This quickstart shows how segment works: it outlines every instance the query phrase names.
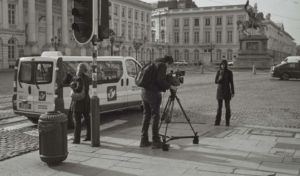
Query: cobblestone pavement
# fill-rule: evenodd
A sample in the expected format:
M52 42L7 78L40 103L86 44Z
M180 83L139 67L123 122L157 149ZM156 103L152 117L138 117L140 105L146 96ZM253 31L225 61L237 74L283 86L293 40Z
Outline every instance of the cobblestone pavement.
M300 80L295 80L283 81L271 78L268 72L258 72L255 76L250 72L234 72L234 79L236 95L231 101L232 115L231 125L254 125L280 127L300 128L300 110L299 106L300 102L300 98L299 94L300 90ZM196 123L205 123L214 124L217 106L216 95L216 91L217 85L214 84L215 73L207 73L205 74L189 74L184 85L179 89L178 96L180 99L183 106L191 120ZM174 120L178 122L185 122L183 117L180 113L179 108L175 106L174 115ZM170 92L166 92L164 98L164 103L165 103ZM224 124L224 121L225 110L223 106L223 113L222 120Z
M38 148L38 138L36 135L32 135L28 134L27 133L33 129L27 128L24 129L20 130L8 130L0 129L0 161L16 156L32 151L37 150Z

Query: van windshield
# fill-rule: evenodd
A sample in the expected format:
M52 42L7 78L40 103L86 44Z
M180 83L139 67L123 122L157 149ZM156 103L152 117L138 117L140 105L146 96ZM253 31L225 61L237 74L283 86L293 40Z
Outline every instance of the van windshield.
M51 62L35 62L29 61L31 62L22 62L20 66L19 75L19 82L30 84L45 84L50 83L52 82L53 68L53 63Z

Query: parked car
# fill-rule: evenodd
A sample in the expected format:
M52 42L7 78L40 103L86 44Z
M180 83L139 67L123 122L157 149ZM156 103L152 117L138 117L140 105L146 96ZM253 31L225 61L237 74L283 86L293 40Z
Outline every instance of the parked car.
M229 61L228 64L228 66L233 66L234 62L233 61Z
M173 63L175 64L173 65L183 66L187 66L189 64L185 61L178 61Z
M300 56L288 56L288 57L284 59L281 63L296 63L300 61Z
M272 77L276 77L281 79L283 80L287 80L291 78L300 78L300 61L296 62L282 62L282 63L275 66L271 67L271 73Z

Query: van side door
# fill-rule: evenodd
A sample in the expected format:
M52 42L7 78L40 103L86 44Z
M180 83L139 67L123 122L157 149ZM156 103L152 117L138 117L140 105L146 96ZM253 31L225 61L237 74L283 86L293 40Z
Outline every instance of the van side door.
M141 67L135 60L131 59L128 59L125 61L127 78L125 82L126 84L128 96L128 106L137 106L141 105L141 88L136 85L135 82L135 78L140 70L141 68Z

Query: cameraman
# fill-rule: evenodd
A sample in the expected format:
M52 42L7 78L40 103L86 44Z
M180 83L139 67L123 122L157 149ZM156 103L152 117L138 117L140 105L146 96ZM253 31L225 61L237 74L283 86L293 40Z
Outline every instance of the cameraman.
M143 114L142 134L141 136L140 147L147 147L151 145L151 143L148 138L148 131L150 124L151 117L153 118L152 129L152 147L153 149L162 147L162 143L160 139L159 132L160 111L160 107L162 99L161 92L165 92L167 89L171 89L176 90L177 88L171 85L167 80L166 71L167 73L167 67L173 63L173 58L170 56L166 56L155 60L154 65L155 63L155 74L153 77L152 84L146 88L142 88L142 92L141 95L144 107Z

